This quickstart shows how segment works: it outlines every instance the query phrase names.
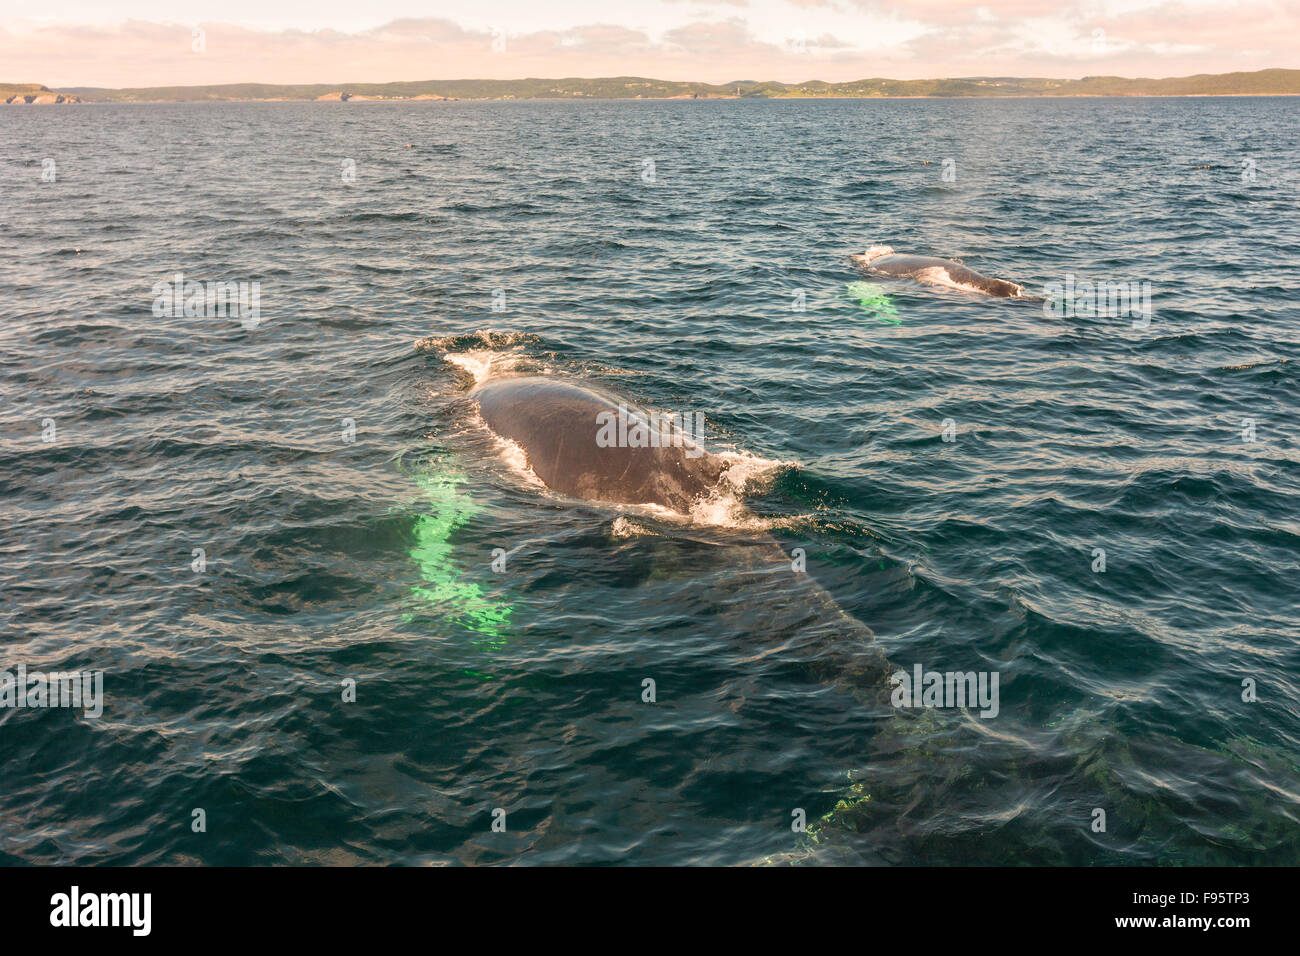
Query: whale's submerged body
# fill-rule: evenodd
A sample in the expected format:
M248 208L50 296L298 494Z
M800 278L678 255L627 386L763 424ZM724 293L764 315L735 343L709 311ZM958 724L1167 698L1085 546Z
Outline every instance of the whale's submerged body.
M850 256L851 260L869 271L892 276L912 278L930 284L998 297L1017 298L1026 296L1023 287L1007 280L988 277L957 262L937 257L897 254L888 245L869 248L865 254Z
M625 401L589 386L541 377L519 377L488 381L470 394L478 402L482 419L493 432L521 447L533 472L550 489L575 498L631 505L656 505L687 515L693 503L712 494L729 462L702 450L676 423L661 429L654 440L658 447L608 440L621 413L634 429L637 422L651 420L645 412L629 407Z
M730 479L731 459L710 453L676 429L669 429L670 442L647 447L601 440L602 416L646 416L621 398L584 384L554 378L521 376L486 380L469 393L488 429L522 449L531 470L550 489L570 497L616 504L657 505L687 517L694 504L717 494ZM804 659L818 675L843 686L860 699L879 704L888 699L887 676L892 672L880 646L863 623L845 612L811 574L792 573L790 559L777 540L765 533L755 538L743 533L738 539L720 538L713 542L713 558L731 571L722 577L704 575L697 580L708 581L706 602L720 621L734 608L761 603L765 610L764 637L781 641L781 655Z

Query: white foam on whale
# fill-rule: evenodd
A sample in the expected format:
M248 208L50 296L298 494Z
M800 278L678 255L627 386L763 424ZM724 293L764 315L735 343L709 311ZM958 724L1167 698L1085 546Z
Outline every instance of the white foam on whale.
M744 488L752 481L758 481L788 463L737 452L714 452L732 463L710 495L696 500L686 515L655 503L622 503L583 499L584 504L597 505L622 513L616 521L616 535L653 534L651 528L633 519L642 518L671 524L690 525L727 530L766 531L796 523L801 516L766 517L754 513L744 503ZM497 434L476 413L475 422L490 436L494 450L509 472L532 488L557 501L572 500L548 487L528 464L526 452L518 444Z
M727 461L730 465L722 475L722 480L738 492L743 492L750 481L757 481L772 474L781 467L795 466L796 462L762 457L746 451L722 449L713 451L714 455Z
M448 353L443 356L445 361L461 369L473 378L475 386L481 385L489 379L514 366L514 360L506 361L510 358L510 353L500 353L488 350L473 350L459 353Z
M491 443L491 447L496 456L506 467L511 474L534 489L550 493L550 490L529 465L527 455L523 447L512 440L493 431L476 409L472 412L471 419L472 426L487 436Z

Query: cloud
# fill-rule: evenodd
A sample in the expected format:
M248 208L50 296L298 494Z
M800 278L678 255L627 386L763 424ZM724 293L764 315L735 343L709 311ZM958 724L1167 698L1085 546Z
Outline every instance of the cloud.
M1062 18L1074 16L1083 0L1048 4L1040 0L985 0L985 2L955 3L950 0L846 0L851 6L861 12L934 26L996 21L1005 23L1047 16ZM798 0L806 4L810 0Z
M1117 14L1109 18L1095 18L1094 26L1105 29L1107 37L1126 40L1154 48L1159 44L1169 44L1211 50L1225 48L1271 50L1276 56L1289 49L1292 63L1300 32L1300 3L1254 0L1223 5L1181 2L1163 2L1158 5Z
M114 24L68 24L8 19L0 29L1 81L42 82L54 87L199 85L243 82L339 84L404 80L635 75L725 83L739 76L797 82L814 77L837 82L875 76L903 78L984 75L1078 76L1103 73L1150 77L1300 65L1300 0L1241 0L1231 3L1161 0L1107 14L1109 0L1073 0L1060 6L1043 0L990 0L977 6L940 0L749 0L749 5L719 19L670 5L668 25L657 31L616 21L501 34L442 18L404 18L359 31L256 28L224 23L204 23L204 52L194 53L191 25L130 20Z
M743 20L734 18L723 22L709 23L694 23L666 31L663 36L664 43L691 55L704 56L729 55L741 50L752 49L755 45L752 35Z

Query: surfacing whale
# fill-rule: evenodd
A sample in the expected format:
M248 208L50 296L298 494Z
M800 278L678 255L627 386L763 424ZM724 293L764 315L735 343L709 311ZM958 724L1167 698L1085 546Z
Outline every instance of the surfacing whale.
M515 377L489 381L472 391L484 421L494 433L515 443L523 450L530 468L547 487L570 497L621 504L656 505L687 515L693 503L712 494L730 463L702 449L673 419L664 419L653 440L656 446L637 446L634 440L610 442L610 426L621 413L634 429L638 421L651 422L651 417L620 398L586 385L543 377Z
M992 296L1014 298L1027 297L1022 286L1006 280L988 277L954 261L936 257L896 254L890 246L872 246L865 254L850 256L851 261L872 272L894 276L912 278L929 284Z
M890 706L890 675L896 672L869 627L840 607L832 595L802 565L804 550L788 553L782 543L766 531L712 534L694 529L674 546L674 534L643 550L663 562L664 580L672 579L673 609L679 616L700 621L700 626L745 642L748 659L798 663L814 681L830 684L863 708L860 715L887 747L898 747L899 733L888 733L897 711ZM622 398L586 384L551 377L488 378L469 393L488 429L519 446L536 476L550 489L572 497L601 502L658 505L688 515L693 503L716 492L730 461L689 443L692 436L658 447L609 446L600 440L599 417L626 407L629 413L645 415ZM763 695L742 693L728 705L739 715L752 703L762 707ZM793 862L811 855L806 846L765 862ZM754 608L761 608L762 626L755 627Z
M692 536L684 547L646 549L675 561L674 610L681 617L693 616L703 627L747 642L748 660L799 662L815 680L828 682L865 707L856 715L870 735L873 771L915 780L929 723L914 730L915 720L902 725L890 703L890 675L897 671L868 627L841 607L812 574L794 568L783 544L769 534L743 533L709 540ZM478 405L484 424L497 435L515 442L526 455L530 468L550 489L575 498L627 504L653 503L687 514L692 503L714 492L730 462L690 443L691 435L661 447L610 447L600 441L599 416L626 408L630 414L645 415L623 398L583 383L546 377L523 376L486 379L468 394ZM876 822L867 816L871 797L855 785L835 807L840 820ZM824 838L812 836L823 824L813 823L797 848L759 860L771 864L816 860L815 849ZM747 693L742 679L739 692L729 689L727 706L742 719L766 703L764 693ZM914 751L921 754L915 763L899 764ZM754 608L761 608L762 625L755 628Z
M672 425L658 448L620 443L612 446L601 440L602 421L624 409L628 419L647 416L623 398L585 384L550 377L524 376L489 379L469 392L489 430L513 442L525 453L529 467L548 488L571 497L606 503L661 506L686 517L694 504L715 494L731 461L708 452ZM856 696L867 695L877 704L888 699L884 681L890 669L868 627L841 609L830 594L808 574L792 573L790 557L769 533L717 541L734 573L721 580L710 579L710 600L725 606L747 606L760 599L766 609L769 635L787 635L786 653L806 659L820 676L843 685ZM744 592L747 598L730 595L731 587Z

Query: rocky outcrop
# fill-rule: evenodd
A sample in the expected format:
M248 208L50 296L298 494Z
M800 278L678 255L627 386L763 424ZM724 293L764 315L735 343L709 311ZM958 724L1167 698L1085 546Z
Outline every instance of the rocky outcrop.
M21 93L9 95L0 94L0 103L11 105L26 105L33 104L40 105L81 103L79 96L68 94L57 94L49 91L36 94L28 93Z

